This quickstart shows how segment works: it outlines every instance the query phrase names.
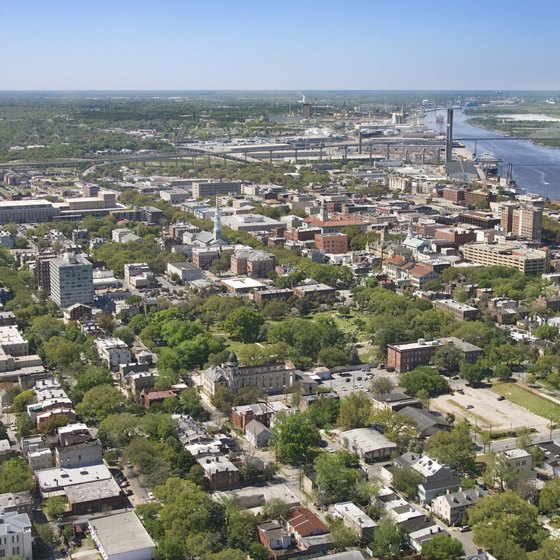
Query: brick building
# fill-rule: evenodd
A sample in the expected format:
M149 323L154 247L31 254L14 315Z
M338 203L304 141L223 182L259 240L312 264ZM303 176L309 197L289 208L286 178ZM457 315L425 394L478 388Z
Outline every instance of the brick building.
M323 233L314 235L315 245L317 249L326 253L337 254L345 254L348 250L348 236L341 233L321 234Z

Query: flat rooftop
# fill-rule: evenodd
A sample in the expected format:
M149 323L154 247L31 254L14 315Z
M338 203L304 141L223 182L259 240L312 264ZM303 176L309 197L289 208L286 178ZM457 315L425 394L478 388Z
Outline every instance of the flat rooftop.
M68 499L71 504L85 503L103 499L111 498L119 496L122 491L116 481L112 478L109 479L103 480L76 485L65 488L65 493Z
M155 544L144 528L141 522L135 513L131 511L126 511L103 516L94 517L89 520L89 525L99 544L107 556L111 556L148 548L155 548Z

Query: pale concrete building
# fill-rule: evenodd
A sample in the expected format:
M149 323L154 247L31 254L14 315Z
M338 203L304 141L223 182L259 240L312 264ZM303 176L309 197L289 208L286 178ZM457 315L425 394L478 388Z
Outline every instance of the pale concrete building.
M77 303L91 303L94 299L93 272L93 265L82 256L71 253L67 253L61 258L53 259L49 261L50 271L50 279L51 299L61 307L66 308Z

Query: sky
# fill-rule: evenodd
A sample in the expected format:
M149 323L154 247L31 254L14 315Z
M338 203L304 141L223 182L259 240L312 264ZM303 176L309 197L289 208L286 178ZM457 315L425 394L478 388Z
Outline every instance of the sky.
M0 0L0 90L337 90L560 90L558 25L560 21L560 2L556 0L523 1L515 0L48 0Z

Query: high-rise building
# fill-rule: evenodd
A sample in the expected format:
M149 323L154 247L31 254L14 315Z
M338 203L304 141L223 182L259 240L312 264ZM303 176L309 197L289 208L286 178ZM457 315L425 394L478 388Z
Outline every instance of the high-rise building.
M216 204L214 222L214 227L213 231L214 237L214 242L220 241L222 238L221 214L221 208L217 197L216 200Z
M506 203L500 206L500 217L502 229L507 233L519 237L534 241L540 241L542 234L542 209L534 206L517 206L514 204Z
M93 265L82 256L71 253L67 253L61 258L54 259L50 261L50 283L51 297L61 308L66 308L76 303L91 303L94 299L93 276Z

